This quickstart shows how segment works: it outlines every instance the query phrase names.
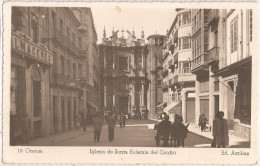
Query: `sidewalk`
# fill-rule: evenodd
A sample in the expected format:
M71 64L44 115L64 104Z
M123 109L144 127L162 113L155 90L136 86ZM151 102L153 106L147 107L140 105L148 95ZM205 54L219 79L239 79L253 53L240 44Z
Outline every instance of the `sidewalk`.
M24 144L24 146L55 146L55 144L73 139L80 136L89 134L93 132L93 130L92 126L88 126L86 129L86 133L85 131L84 133L82 127L78 129L73 130L58 134L52 136L46 137L35 139L30 141L29 144Z
M233 135L229 134L229 146L227 147L232 148L250 148L250 141L242 139ZM190 124L188 128L189 132L200 136L203 137L213 140L212 131L201 132L200 128L196 128L195 125ZM199 147L202 146L206 146L210 147L212 145L208 144L204 144L206 145L199 145L195 147ZM152 120L160 122L161 120L154 119L150 119Z
M232 148L250 148L250 141L242 139L233 135L229 134L229 146L227 147ZM210 139L213 140L212 131L201 132L200 128L196 128L195 125L189 125L188 130L193 133Z

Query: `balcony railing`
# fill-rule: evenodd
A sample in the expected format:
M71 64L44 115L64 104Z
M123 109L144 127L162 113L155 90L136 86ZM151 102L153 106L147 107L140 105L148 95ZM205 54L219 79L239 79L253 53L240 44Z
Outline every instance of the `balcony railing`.
M161 87L163 90L167 89L169 86L167 82L164 82Z
M209 9L208 18L208 25L210 25L215 22L219 20L219 10L217 9L211 9L210 11Z
M170 69L174 67L174 64L172 58L168 63L168 65Z
M192 63L192 67L191 70L195 70L195 69L204 65L207 65L208 61L208 54L203 53L203 54L200 55L193 59L191 63Z
M174 76L173 84L174 82L174 84L178 83L178 75L176 75L177 76Z
M169 79L169 86L172 86L173 84L173 78Z
M208 63L210 63L214 61L218 61L219 59L219 47L214 47L208 51L208 60L209 58Z
M168 68L166 67L162 69L162 74L165 75L168 73Z

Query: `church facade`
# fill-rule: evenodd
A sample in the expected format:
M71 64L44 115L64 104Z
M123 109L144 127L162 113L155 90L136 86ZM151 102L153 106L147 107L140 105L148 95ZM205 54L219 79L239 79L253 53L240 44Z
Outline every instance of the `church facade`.
M141 38L137 39L134 31L130 32L127 29L128 37L124 37L124 30L119 31L112 31L112 36L108 38L106 36L106 32L104 29L103 35L103 39L102 44L99 45L100 71L100 98L102 111L105 113L108 112L113 112L117 114L122 114L129 115L133 116L140 115L146 112L150 107L150 101L148 101L148 97L149 87L151 83L148 76L150 71L151 71L149 65L147 65L147 60L151 59L149 52L149 46L145 43L144 32L141 32ZM122 33L121 37L119 37L119 32L123 32ZM155 110L150 111L155 113Z

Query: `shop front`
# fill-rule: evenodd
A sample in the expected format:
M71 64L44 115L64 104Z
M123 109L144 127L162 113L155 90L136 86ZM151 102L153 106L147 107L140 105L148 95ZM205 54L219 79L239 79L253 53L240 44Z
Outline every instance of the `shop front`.
M47 48L38 44L33 43L30 38L23 34L18 32L12 32L11 41L11 80L10 93L11 97L10 118L10 144L13 145L21 144L26 142L30 139L49 135L50 133L48 125L50 120L49 116L49 69L53 62L53 55L49 52Z

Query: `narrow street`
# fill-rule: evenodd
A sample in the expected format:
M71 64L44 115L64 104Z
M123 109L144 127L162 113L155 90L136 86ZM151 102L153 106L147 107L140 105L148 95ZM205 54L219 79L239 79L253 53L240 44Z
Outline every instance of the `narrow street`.
M93 138L93 131L92 126L88 127L86 132L83 132L82 129L75 130L53 136L45 138L40 138L32 141L28 144L33 146L37 145L39 146L43 145L54 146L116 146L120 147L124 146L129 147L156 147L155 140L154 138L156 134L156 130L153 129L155 123L159 123L154 121L148 120L149 121L143 120L131 120L127 121L127 125L124 129L117 125L115 129L115 139L112 143L108 141L108 130L106 124L103 127L101 134L100 143L94 143ZM194 133L194 126L189 127L193 130L188 133L188 137L185 140L185 148L209 148L212 141L213 140L203 135L200 132ZM242 140L236 141L231 141L231 145L234 147L245 147L249 146L249 142L245 142L242 144L237 143ZM205 134L212 134L210 133L202 133ZM160 144L162 146L162 140Z

